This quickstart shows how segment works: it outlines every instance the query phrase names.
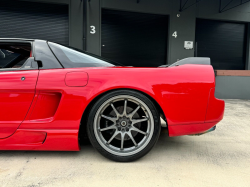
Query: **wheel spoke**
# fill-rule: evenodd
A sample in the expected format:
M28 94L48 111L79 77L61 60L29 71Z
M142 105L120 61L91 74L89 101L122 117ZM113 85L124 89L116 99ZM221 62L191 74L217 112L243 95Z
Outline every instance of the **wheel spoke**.
M112 107L115 113L117 118L121 115L120 114L114 106L112 102L111 104L111 108Z
M123 133L121 133L121 150L123 150L124 144L124 140L125 134Z
M119 133L120 132L116 131L114 133L107 143L109 144Z
M127 133L127 134L133 142L136 147L137 145L137 144L133 137L132 133L130 132Z
M132 119L132 118L135 114L140 108L142 106L138 106L135 110L128 115L131 119Z
M136 119L132 120L132 124L134 124L139 123L144 121L148 121L148 118L143 118L145 119Z
M142 131L139 129L135 127L133 127L132 126L131 131L135 131L140 133L146 135L146 132Z
M127 115L126 111L127 107L127 100L125 98L124 105L123 115Z
M116 118L109 117L104 115L101 115L102 117L111 121L115 123L116 119Z
M108 127L101 129L100 130L100 131L104 131L112 129L116 129L116 125L115 124Z

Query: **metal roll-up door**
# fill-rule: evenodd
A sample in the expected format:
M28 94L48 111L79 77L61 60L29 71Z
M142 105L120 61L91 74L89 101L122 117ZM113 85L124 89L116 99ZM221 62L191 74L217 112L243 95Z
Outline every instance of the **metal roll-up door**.
M34 2L27 1L9 0L0 0L0 38L21 38L42 39L56 42L68 45L69 43L69 22L68 5L60 4L54 4Z
M244 70L245 68L246 41L246 25L243 23L239 23L220 21L200 19L197 19L196 26L196 40L197 46L196 52L198 57L210 57L212 65L213 65L214 69L219 70Z
M130 12L102 9L101 48L101 55L104 57L125 65L129 66L146 67L154 67L162 65L167 63L167 47L168 25L168 16L164 15L160 15L141 13Z

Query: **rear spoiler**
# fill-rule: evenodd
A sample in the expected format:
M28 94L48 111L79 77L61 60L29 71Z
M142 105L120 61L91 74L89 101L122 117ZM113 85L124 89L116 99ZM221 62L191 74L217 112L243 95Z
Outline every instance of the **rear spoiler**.
M176 62L170 65L165 65L159 66L159 68L168 67L181 66L179 65L191 64L206 65L211 65L211 59L207 57L188 57L190 58L186 58ZM214 70L215 77L217 76L217 72L218 71Z
M192 64L207 65L211 65L211 61L210 58L204 57L188 57L190 58L186 58L176 62L170 65L169 67L177 66L187 64Z
M210 58L204 57L188 57L190 58L186 58L176 62L170 65L163 65L158 67L171 67L187 64L194 64L207 65L211 65L211 61Z

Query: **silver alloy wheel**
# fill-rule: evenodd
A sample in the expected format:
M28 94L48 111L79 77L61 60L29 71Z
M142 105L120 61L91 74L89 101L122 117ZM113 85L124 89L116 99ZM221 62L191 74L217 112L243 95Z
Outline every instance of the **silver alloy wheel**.
M95 115L94 122L94 133L97 140L100 145L107 151L112 154L119 156L128 156L133 155L139 152L145 148L149 143L153 135L154 129L154 121L152 113L148 107L144 102L137 98L133 96L127 95L120 95L111 98L106 101L100 106ZM110 115L105 115L105 113L108 109L108 108L113 110L108 114ZM132 141L132 144L128 144L129 140ZM134 107L128 106L131 103ZM116 103L120 103L119 107ZM137 116L136 120L133 116ZM140 129L142 126L144 130ZM107 124L110 122L112 124ZM141 137L138 139L139 135ZM102 121L105 120L105 123ZM116 143L119 141L119 144ZM119 109L121 110L119 113ZM130 112L127 111L130 110Z

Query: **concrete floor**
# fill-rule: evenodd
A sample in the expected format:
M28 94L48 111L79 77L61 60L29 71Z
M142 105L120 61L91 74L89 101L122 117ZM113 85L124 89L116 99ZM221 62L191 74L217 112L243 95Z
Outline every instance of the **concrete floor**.
M217 186L222 187L246 187L250 185L250 101L234 100L226 100L226 108L224 120L218 124L216 131L200 136L187 136L170 138L162 133L157 144L154 148L148 155L137 161L132 163L118 163L108 160L102 156L89 145L82 146L82 151L78 152L30 152L0 151L0 186L30 187L43 186L88 186L131 186L163 186L196 187L194 186L205 187Z

